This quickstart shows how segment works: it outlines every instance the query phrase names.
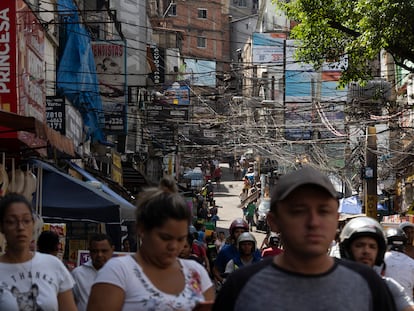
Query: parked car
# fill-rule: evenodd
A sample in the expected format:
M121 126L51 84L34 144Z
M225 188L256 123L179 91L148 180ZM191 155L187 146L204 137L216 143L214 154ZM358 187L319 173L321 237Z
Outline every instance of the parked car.
M194 169L185 173L183 177L188 180L189 180L189 187L190 189L199 190L203 187L204 183L204 177L200 167L195 167Z
M268 226L266 218L267 218L267 214L270 210L270 198L261 198L257 208L256 215L256 230L261 231L266 231L268 230Z

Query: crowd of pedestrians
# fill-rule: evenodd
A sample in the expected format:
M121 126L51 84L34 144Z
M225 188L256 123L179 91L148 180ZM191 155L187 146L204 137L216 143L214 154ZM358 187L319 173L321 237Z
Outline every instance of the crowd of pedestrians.
M192 213L172 179L164 178L158 187L149 189L140 194L136 216L136 225L139 242L136 251L123 256L113 257L114 247L111 237L104 234L94 234L89 240L90 260L70 272L57 257L58 240L53 233L43 233L38 240L38 251L32 251L34 216L31 205L24 197L16 194L8 194L0 200L0 231L4 234L7 244L4 254L0 256L0 310L18 311L23 310L61 310L65 311L130 310L288 310L373 310L378 311L413 310L414 264L413 254L414 224L404 223L397 227L385 229L376 220L366 217L353 218L338 232L338 194L327 176L310 167L304 167L280 178L271 196L270 211L267 218L270 229L260 246L251 232L250 217L233 219L227 238L223 230L207 230L202 222L193 225ZM338 242L333 248L332 240ZM335 253L339 258L329 255Z

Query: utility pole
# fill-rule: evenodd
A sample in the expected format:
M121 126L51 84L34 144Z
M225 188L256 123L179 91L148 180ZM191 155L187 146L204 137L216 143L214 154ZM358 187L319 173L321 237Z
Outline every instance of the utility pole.
M377 148L377 143L376 130L375 126L371 126L367 128L366 158L365 163L366 165L364 171L364 199L365 211L366 215L375 219L377 218L377 158L376 152Z

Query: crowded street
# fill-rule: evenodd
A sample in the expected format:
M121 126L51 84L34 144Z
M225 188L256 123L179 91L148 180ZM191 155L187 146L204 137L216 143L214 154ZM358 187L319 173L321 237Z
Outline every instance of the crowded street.
M223 173L221 182L219 188L215 187L214 192L214 199L219 207L218 212L219 219L217 222L217 227L216 231L225 231L228 236L228 230L232 221L237 218L243 217L243 212L240 206L240 196L243 186L242 180L235 180L232 171L225 162L221 166ZM263 231L257 231L255 227L251 232L253 233L259 243L261 243L267 233Z
M414 0L323 0L0 0L0 311L395 311L414 311Z

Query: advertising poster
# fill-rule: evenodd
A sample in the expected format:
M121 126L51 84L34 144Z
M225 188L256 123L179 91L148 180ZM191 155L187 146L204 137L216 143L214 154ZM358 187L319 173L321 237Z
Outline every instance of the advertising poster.
M84 250L88 248L86 240L82 240L70 239L69 242L69 261L76 264L79 259L79 255L78 254L79 250Z
M92 47L99 83L99 89L103 106L105 121L105 131L109 134L125 134L126 130L126 90L125 63L125 46L123 42L116 43L112 42L92 42Z
M202 86L216 87L216 61L211 61L198 59L194 59L186 58L183 64L180 68L180 78L185 81L191 85Z
M181 85L177 82L175 82L171 85L166 87L161 95L154 100L154 103L164 105L171 105L186 106L190 105L190 88L185 85Z
M286 36L285 34L277 33L253 33L253 37L252 41L253 45L252 50L253 59L253 63L271 63L275 65L283 66L284 56L284 43Z
M286 102L296 102L294 103L303 102L311 102L315 94L313 94L315 91L316 79L317 77L315 72L304 71L294 70L285 72L286 82L285 98Z

